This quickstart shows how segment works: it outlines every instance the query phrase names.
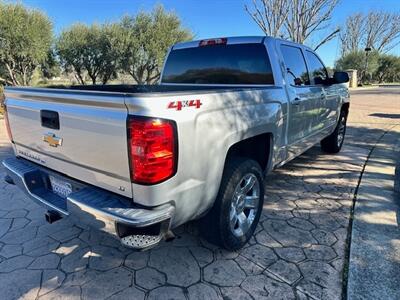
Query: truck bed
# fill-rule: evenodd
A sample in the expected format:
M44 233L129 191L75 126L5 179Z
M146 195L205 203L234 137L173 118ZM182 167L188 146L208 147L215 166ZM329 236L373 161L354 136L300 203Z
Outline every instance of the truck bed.
M58 89L80 91L87 91L110 92L116 93L137 94L141 94L174 93L174 94L179 93L211 92L224 90L228 91L235 90L256 89L261 87L256 85L255 86L243 85L244 86L237 85L233 86L225 85L178 85L171 84L153 85L118 85L110 84L108 85L59 85L49 86L46 88L53 89Z
M191 96L202 98L200 94L218 94L222 92L237 92L261 87L193 85L77 85L73 86L53 86L46 88L16 87L7 87L5 93L10 125L13 136L13 144L16 155L65 174L71 177L103 188L128 197L132 197L132 190L129 167L126 123L129 114L143 114L150 109L160 110L156 115L162 117L161 111L175 113L170 109L166 109L165 101L181 100ZM46 125L44 120L46 112L55 115L59 128L53 128ZM44 140L49 138L59 139L60 145L51 145Z

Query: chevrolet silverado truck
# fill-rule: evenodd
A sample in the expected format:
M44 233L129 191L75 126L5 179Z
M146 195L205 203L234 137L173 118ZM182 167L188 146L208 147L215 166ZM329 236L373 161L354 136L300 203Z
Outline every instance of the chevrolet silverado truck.
M268 195L264 195L264 176L320 142L323 152L338 153L344 141L349 104L349 93L345 84L348 80L348 73L336 72L331 78L319 57L310 49L302 45L269 37L231 37L187 42L174 45L168 53L158 85L107 85L55 87L51 88L9 87L5 89L6 127L16 156L4 159L3 164L7 171L6 181L20 186L32 200L47 208L46 219L51 223L65 216L72 218L77 225L84 224L107 232L118 238L125 245L139 250L150 248L169 236L175 227L192 220L198 220L200 230L209 241L231 250L241 248L254 233Z

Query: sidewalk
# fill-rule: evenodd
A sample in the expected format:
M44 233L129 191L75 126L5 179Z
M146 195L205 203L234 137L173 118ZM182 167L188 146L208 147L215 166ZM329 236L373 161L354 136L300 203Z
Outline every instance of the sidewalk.
M383 136L371 153L364 171L359 187L355 204L350 253L348 287L348 299L400 299L400 248L399 205L400 201L399 194L394 192L394 178L396 162L400 159L398 150L399 142L399 132L391 131Z

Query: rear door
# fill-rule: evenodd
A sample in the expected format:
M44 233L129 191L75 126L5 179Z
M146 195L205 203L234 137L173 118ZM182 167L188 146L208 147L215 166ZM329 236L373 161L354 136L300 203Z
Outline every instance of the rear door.
M319 104L319 94L310 84L309 72L308 71L302 49L296 45L284 42L280 42L280 50L285 70L284 75L288 92L290 106L289 107L288 142L289 158L298 155L308 148L314 142L311 138L315 130L315 126L318 112L317 111Z
M126 121L128 116L123 94L112 93L47 89L7 88L6 93L6 101L11 129L17 155L76 179L89 183L132 198L128 156Z

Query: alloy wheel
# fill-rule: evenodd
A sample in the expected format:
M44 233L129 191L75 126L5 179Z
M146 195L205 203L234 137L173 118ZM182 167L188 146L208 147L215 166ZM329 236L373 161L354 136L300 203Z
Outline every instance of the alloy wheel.
M233 234L237 237L241 237L245 235L248 231L252 225L254 221L257 214L257 210L259 206L260 196L260 184L258 179L253 173L248 173L240 180L235 189L231 204L230 215L230 228Z

